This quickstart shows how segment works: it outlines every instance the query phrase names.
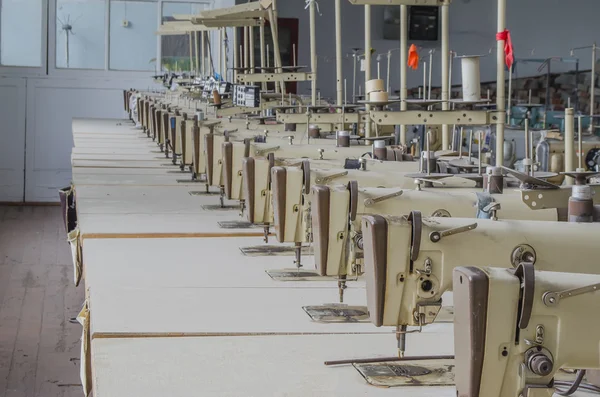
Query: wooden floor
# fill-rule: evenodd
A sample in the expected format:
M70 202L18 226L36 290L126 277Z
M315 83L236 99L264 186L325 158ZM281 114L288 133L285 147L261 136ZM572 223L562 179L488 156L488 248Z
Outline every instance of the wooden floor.
M74 288L70 254L60 213L60 207L0 207L0 396L13 397L29 397L82 396L79 375L80 336L81 330L80 324L73 324L69 320L77 314L83 301L84 293L83 288Z

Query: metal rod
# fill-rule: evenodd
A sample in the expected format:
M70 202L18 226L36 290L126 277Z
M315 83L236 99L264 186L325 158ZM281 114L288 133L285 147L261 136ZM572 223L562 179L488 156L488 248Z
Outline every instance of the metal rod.
M261 68L263 68L267 67L266 59L265 46L265 22L264 18L261 18L261 22L259 27L260 45L260 62ZM263 81L262 86L262 90L265 91L267 90L267 83Z
M472 162L472 152L473 134L473 130L471 127L469 137L469 146L468 144L469 151L469 164L473 163Z
M478 175L482 176L482 149L483 135L483 131L480 130L479 132L478 147Z
M582 115L578 116L578 170L582 170L583 168L582 159L583 161L583 156L582 137L583 133L582 124Z
M388 51L387 58L387 79L386 77L387 84L387 91L391 96L391 85L390 81L391 57L391 51Z
M202 76L205 77L206 75L206 49L205 45L206 39L205 31L201 31L200 33L201 37L201 54L202 58L201 67Z
M341 12L341 0L335 0L335 20L336 42L336 77L337 99L337 105L342 105L342 80L343 76L342 51L342 35Z
M572 108L565 109L565 172L570 172L574 171L574 112ZM574 180L570 177L566 177L566 185L574 185Z
M424 99L425 100L427 96L427 62L424 62L423 65L423 84L422 99Z
M189 32L188 34L189 48L189 63L190 61L189 69L190 73L192 72L193 68L193 45L192 32Z
M432 130L428 129L425 135L426 141L426 145L427 157L426 161L427 167L427 175L431 175L430 162L430 145L431 131Z
M194 32L193 34L194 44L195 64L195 69L194 69L196 77L200 73L199 62L198 40L198 32Z
M237 72L238 74L237 68L239 68L239 58L237 48L238 50L238 31L236 27L233 27L233 59L233 80L237 85Z
M591 118L590 122L590 126L591 132L593 127L593 117L595 113L595 91L596 69L597 47L594 41L592 48L592 59L591 78L590 101L590 114Z
M323 365L330 366L338 365L359 364L363 364L385 362L412 361L435 360L452 360L456 357L453 355L441 355L437 356L429 356L397 357L381 357L377 358L355 359L340 360L330 361L325 361Z
M372 46L371 25L371 5L364 5L365 31L365 83L371 80L371 67L372 63L371 50ZM365 125L365 135L367 139L372 136L371 129L372 125L368 116ZM366 105L366 113L369 114L370 112L370 105ZM365 139L365 145L370 145L371 141Z
M316 37L316 6L315 1L311 1L309 6L310 26L310 41L311 63L311 72L313 73L313 77L311 81L311 96L312 104L314 107L317 103L317 52L316 48L317 44Z
M449 110L449 95L451 83L450 78L451 63L449 57L450 52L449 45L449 5L445 5L441 7L441 24L442 28L441 35L442 40L441 47L441 51L442 87L441 92L442 110ZM450 133L448 124L442 124L442 149L445 150L450 147Z
M251 74L255 73L255 65L256 67L255 58L255 51L254 32L254 28L255 27L252 26L248 27L249 41L249 48L250 68L250 72Z
M506 113L507 113L506 123L510 125L510 119L512 111L512 90L513 70L514 65L510 67L509 72L508 94L507 101Z
M428 99L430 100L432 99L431 94L432 96L432 79L433 59L433 51L430 51L429 58L429 70L428 85L429 83L428 90Z
M401 99L400 108L402 110L407 110L407 105L406 101L407 97L407 54L408 48L407 44L408 32L407 28L408 18L407 5L401 5L400 8L400 101ZM400 145L407 145L407 125L400 125Z
M352 103L353 103L357 100L356 94L356 90L357 70L357 60L358 60L356 52L354 53L353 54L353 84L352 99Z
M496 101L497 111L502 112L506 110L505 105L505 58L504 49L505 41L500 39L497 43L497 86ZM496 166L503 166L504 148L504 131L505 133L504 117L496 127ZM497 33L504 33L506 26L506 0L497 0Z
M247 74L249 73L250 60L249 55L250 51L249 50L249 27L244 27L244 39L243 43L244 49L244 73Z

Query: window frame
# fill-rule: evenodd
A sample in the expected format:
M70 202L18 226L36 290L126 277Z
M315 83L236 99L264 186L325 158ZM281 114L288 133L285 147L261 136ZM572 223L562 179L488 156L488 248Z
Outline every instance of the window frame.
M56 12L57 0L43 0L47 6L45 12L44 24L42 31L47 31L47 40L42 40L43 46L43 64L45 62L44 73L39 69L36 75L45 74L49 76L75 78L123 78L127 79L146 78L153 71L139 71L117 70L110 69L110 0L104 0L105 4L104 22L105 26L104 49L104 69L96 69L58 68L56 65ZM162 22L162 12L164 3L192 3L207 4L210 8L214 7L215 0L131 0L134 1L147 1L155 3L157 8L157 31ZM155 35L156 45L156 54L158 70L162 70L161 53L161 35ZM22 71L16 74L23 75Z
M15 76L30 77L37 77L47 75L48 60L47 55L48 43L47 38L48 26L49 0L42 0L42 15L40 59L40 66L36 67L28 66L7 66L0 64L0 74L9 77ZM0 19L2 14L1 0L0 1Z

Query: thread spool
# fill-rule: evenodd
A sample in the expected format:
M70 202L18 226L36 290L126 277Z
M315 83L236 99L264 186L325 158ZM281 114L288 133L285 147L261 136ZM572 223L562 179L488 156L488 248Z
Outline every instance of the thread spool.
M373 142L373 150L375 158L380 160L384 160L387 158L387 154L386 143L384 140L378 140Z
M462 84L463 94L463 101L468 101L472 102L481 100L480 64L480 57L478 56L461 57Z
M213 103L216 105L221 105L222 103L221 96L217 90L213 90Z
M563 172L564 164L564 156L561 154L556 153L551 155L549 171L553 173L558 173Z
M504 177L502 173L502 169L499 167L487 167L486 172L484 176L484 186L487 186L487 192L490 194L502 194L504 186Z
M568 208L568 218L569 222L584 223L592 223L594 218L594 212L593 193L591 187L588 185L574 185L572 188L572 195L569 199Z
M339 147L349 147L350 145L350 133L347 131L337 131L336 135L337 145Z
M204 112L201 110L197 110L196 115L197 121L199 121L200 122L205 120Z
M389 94L387 92L383 91L376 91L378 92L373 92L369 93L369 101L374 102L388 102L389 98Z
M317 126L313 124L311 124L310 126L309 124L308 133L310 138L320 138L320 128Z
M381 79L374 79L366 82L366 92L364 92L368 95L373 92L376 92L385 91L385 85L383 80Z
M421 168L423 173L436 173L437 171L437 159L435 155L435 152L431 151L424 151L422 152L421 161Z

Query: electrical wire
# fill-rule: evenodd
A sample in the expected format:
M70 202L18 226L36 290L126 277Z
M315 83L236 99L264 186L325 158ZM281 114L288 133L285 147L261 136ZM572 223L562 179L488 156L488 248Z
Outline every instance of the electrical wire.
M561 396L570 396L576 392L580 388L600 394L600 388L589 384L582 384L582 381L586 373L586 370L578 370L576 378L574 382L569 386L569 382L555 382L555 386L559 385L560 386L568 386L568 390L561 390L555 387L555 393Z

